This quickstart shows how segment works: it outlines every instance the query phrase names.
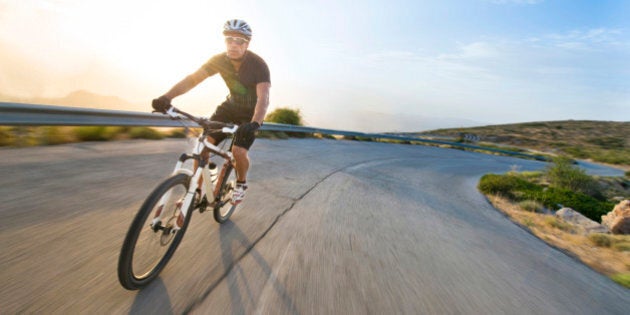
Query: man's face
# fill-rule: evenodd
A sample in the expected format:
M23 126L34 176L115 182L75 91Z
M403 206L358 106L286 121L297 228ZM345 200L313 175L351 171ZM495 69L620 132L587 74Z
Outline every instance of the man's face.
M225 36L225 41L227 50L227 54L230 59L239 59L243 57L248 47L249 43L246 37L240 34L229 34Z

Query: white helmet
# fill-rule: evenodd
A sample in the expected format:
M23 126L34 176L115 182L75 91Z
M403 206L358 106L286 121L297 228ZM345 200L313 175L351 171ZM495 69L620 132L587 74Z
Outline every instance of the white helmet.
M249 27L248 23L243 20L237 19L232 19L225 22L224 26L223 35L227 35L231 33L237 33L241 34L245 36L249 39L251 39L252 35L252 31L250 25Z

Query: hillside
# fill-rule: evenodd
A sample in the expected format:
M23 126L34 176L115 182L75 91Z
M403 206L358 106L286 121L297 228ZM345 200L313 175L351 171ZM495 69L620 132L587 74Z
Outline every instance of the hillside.
M11 102L35 104L51 105L92 108L104 109L127 110L135 110L144 109L148 106L142 106L136 105L116 96L107 96L98 94L83 90L77 90L79 91L74 91L63 97L55 98L22 98L1 94L0 95L0 101L5 102Z
M630 167L630 122L590 121L579 121L570 120L564 121L535 122L466 128L442 129L412 134L418 136L429 134L455 137L463 142L463 134L475 135L479 138L478 143L482 145L486 143L513 146L555 155L567 155L574 158L590 160L598 162L621 165Z

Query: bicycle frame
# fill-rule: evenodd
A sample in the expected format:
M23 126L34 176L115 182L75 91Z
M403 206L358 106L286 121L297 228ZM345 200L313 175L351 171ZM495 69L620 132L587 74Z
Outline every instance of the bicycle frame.
M202 158L202 154L205 149L224 159L225 161L215 183L221 183L225 172L224 170L229 166L234 167L235 160L231 151L233 144L233 138L230 138L230 144L228 150L224 150L208 141L206 136L203 134L195 139L192 154L182 154L175 166L172 175L183 174L190 176L190 182L186 196L179 207L184 218L188 215L188 211L198 189L203 193L198 196L200 202L205 195L208 200L208 196L212 196L213 202L219 194L220 186L215 187L211 179L211 175L207 166L209 162L209 155L207 159ZM184 167L185 162L190 159L197 161L194 171ZM170 200L170 191L162 197L158 204L159 208L163 208L167 200ZM234 134L238 127L239 126L223 127L221 131L228 134ZM160 214L154 218L151 224L152 227L162 220L163 212L160 210ZM176 220L172 232L174 233L181 228ZM201 187L199 187L200 178L202 178Z

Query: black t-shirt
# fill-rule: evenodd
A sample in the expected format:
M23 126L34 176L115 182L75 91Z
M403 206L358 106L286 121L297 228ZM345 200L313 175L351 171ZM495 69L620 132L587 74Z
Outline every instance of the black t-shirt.
M252 110L257 102L256 85L263 82L270 82L270 73L267 65L263 59L251 51L247 51L243 59L238 72L235 69L226 53L221 53L214 56L202 66L210 76L219 73L225 82L230 92L229 101L238 106L242 106Z

